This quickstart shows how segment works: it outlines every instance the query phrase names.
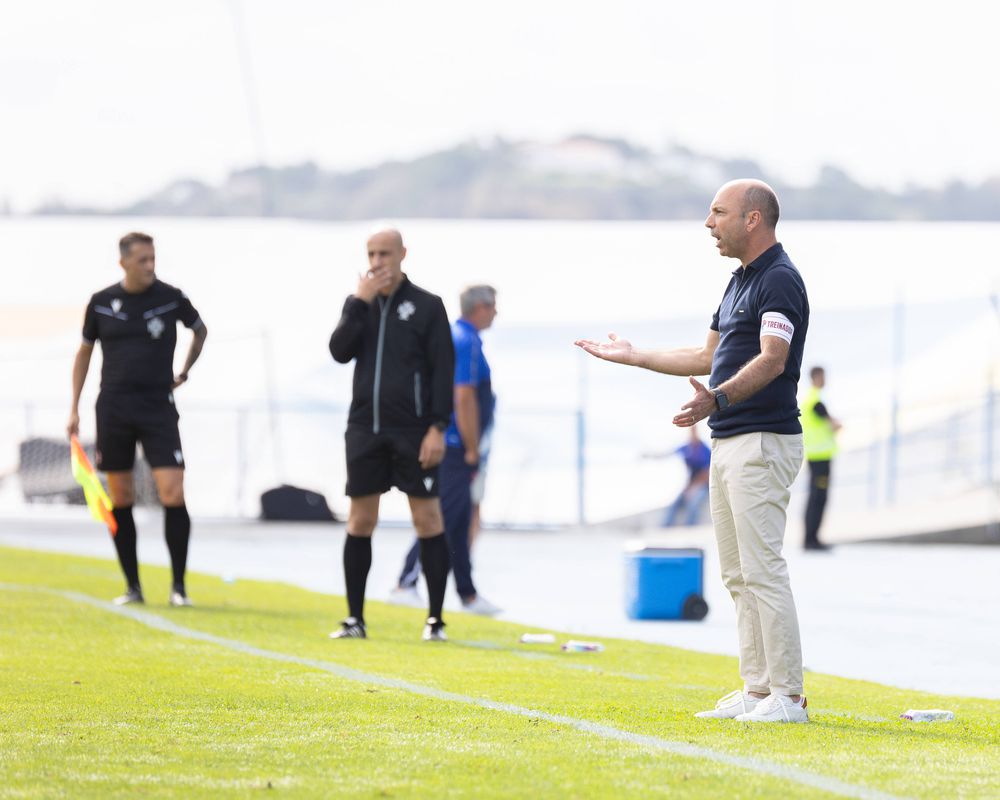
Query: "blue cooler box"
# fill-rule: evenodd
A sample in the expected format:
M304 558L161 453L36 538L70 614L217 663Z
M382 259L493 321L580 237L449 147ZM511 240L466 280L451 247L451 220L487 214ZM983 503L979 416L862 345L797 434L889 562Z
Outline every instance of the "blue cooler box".
M703 573L704 553L702 549L660 548L648 547L626 554L625 560L626 576L626 610L630 619L685 620L701 620L707 615L708 607L703 597Z

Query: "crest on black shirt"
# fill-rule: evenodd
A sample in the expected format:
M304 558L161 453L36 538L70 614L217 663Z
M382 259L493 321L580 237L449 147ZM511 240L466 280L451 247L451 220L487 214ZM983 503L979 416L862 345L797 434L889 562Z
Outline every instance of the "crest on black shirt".
M397 311L400 320L404 321L408 321L411 316L415 313L416 309L415 305L411 301L407 300L398 306Z
M118 298L114 298L111 302L111 308L116 315L121 309L122 305L122 300Z
M159 317L152 317L147 324L147 329L154 340L155 339L159 339L165 329L165 325Z

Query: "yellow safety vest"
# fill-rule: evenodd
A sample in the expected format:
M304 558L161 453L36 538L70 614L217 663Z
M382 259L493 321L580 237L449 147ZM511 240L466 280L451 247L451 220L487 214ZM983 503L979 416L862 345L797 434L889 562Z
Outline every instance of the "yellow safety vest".
M837 446L835 434L829 418L823 418L816 413L815 408L821 399L819 389L813 385L806 394L802 407L802 423L805 454L808 461L827 461L832 459L837 452Z

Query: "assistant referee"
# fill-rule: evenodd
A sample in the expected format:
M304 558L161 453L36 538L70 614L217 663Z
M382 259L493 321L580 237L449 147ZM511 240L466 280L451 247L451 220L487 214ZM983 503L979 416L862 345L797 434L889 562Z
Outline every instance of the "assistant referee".
M449 557L439 496L438 467L445 453L444 431L448 428L453 405L454 348L447 314L441 298L412 284L400 267L407 253L399 231L387 228L372 235L367 242L369 269L359 279L356 293L346 299L341 318L328 343L333 358L341 364L355 360L352 400L346 434L347 494L351 499L343 556L349 615L330 638L366 638L367 630L363 612L366 584L372 560L372 536L377 523L381 496L394 486L407 495L414 527L419 538L421 561L428 588L429 611L422 639L430 641L445 641L442 609L449 568Z
M165 536L172 567L172 588L168 602L175 607L191 605L184 583L191 524L184 497L183 477L185 464L178 426L179 416L172 391L185 382L206 340L207 328L184 292L156 278L154 241L148 234L134 232L123 236L118 244L124 279L94 294L86 308L83 329L83 339L75 358L72 375L72 402L67 431L71 436L79 432L79 402L96 341L101 341L103 358L101 387L96 406L97 436L97 468L105 471L118 530L113 540L126 581L126 592L114 601L118 605L144 602L138 571L135 524L132 511L135 494L133 472L137 441L141 443L165 512ZM174 376L173 364L178 322L194 332L182 371Z

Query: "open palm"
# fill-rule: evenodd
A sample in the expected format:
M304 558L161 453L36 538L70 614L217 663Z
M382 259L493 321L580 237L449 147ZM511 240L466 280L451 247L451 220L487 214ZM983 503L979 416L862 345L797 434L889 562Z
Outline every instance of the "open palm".
M633 347L628 340L619 337L612 331L608 336L608 341L603 342L587 339L577 339L574 344L594 356L612 362L626 364L632 363Z

